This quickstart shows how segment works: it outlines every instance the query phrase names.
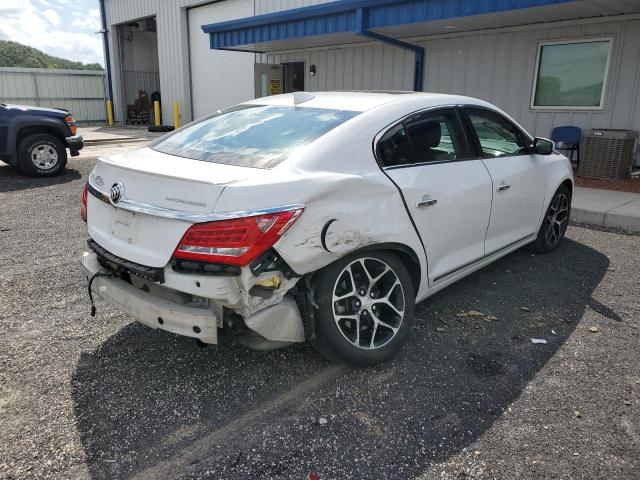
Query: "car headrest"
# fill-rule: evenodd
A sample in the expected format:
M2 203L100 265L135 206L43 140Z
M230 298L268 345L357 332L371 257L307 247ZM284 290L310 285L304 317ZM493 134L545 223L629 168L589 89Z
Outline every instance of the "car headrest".
M439 121L429 121L410 126L409 133L414 144L419 148L433 148L439 146L441 139L441 126Z

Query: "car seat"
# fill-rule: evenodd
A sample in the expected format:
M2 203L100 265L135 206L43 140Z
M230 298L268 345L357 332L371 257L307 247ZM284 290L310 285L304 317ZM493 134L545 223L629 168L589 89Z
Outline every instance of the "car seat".
M408 130L415 154L415 162L420 163L431 162L443 159L439 157L444 153L433 149L440 145L442 131L440 122L436 121L427 121L414 124L409 126Z

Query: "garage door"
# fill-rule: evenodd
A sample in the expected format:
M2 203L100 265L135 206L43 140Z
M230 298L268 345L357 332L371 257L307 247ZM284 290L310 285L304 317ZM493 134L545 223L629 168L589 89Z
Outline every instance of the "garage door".
M192 101L194 120L220 109L226 108L240 102L254 98L254 74L253 67L255 60L255 55L251 53L214 50L209 48L209 37L201 29L201 25L254 16L254 0L225 0L220 2L193 8L188 10L189 44Z

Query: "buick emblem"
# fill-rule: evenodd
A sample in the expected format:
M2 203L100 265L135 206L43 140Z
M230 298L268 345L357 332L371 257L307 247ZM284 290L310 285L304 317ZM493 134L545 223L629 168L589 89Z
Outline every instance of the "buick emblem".
M124 186L121 182L118 182L114 183L110 190L109 198L110 198L112 204L117 204L124 196Z

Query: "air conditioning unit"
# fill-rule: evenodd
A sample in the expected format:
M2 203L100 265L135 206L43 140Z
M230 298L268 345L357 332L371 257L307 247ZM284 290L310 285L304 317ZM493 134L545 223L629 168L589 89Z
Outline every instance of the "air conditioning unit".
M580 149L580 155L578 171L578 176L597 179L621 179L628 178L631 172L634 149L638 135L638 131L609 129L593 129L583 136L583 142Z

